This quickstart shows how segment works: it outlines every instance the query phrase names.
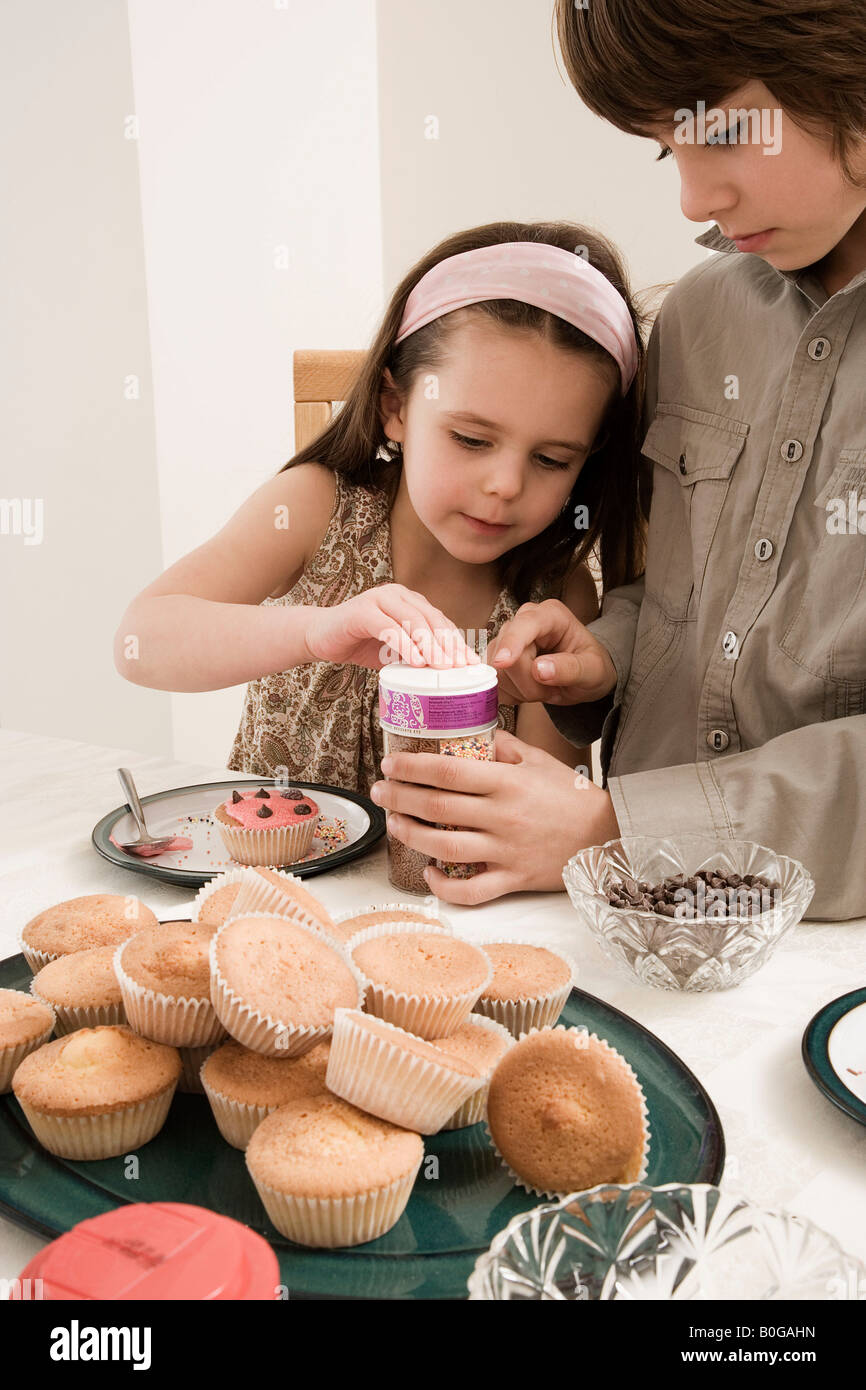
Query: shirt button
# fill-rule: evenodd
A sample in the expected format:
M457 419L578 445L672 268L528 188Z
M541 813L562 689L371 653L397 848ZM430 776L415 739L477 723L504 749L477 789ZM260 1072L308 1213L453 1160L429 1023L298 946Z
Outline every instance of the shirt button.
M722 645L726 654L736 656L738 655L738 640L736 632L729 631L725 633Z
M706 738L708 745L716 751L723 751L729 746L730 740L728 733L724 729L718 728L708 731Z
M774 546L772 541L768 538L762 538L754 545L754 554L759 561L766 561L774 554Z
M794 462L799 460L803 454L803 444L798 440L790 439L781 444L780 452L783 458L787 461Z
M814 360L821 360L827 358L832 350L832 346L829 340L822 337L818 337L809 342L807 350L810 357Z
M679 455L679 470L682 474L686 474L686 459L684 454Z

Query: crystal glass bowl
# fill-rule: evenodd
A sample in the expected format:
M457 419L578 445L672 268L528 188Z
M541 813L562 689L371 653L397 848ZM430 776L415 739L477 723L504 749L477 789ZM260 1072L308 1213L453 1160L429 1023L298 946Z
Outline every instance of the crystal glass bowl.
M583 850L567 862L562 877L572 903L609 958L629 969L641 982L664 989L700 992L732 987L759 970L788 930L800 921L814 893L815 883L800 863L753 842L732 840L718 841L686 834L666 839L643 836L625 837ZM612 906L608 901L608 885L625 877L655 884L678 874L693 876L699 868L718 868L741 876L757 874L780 885L772 906L763 911L720 918L703 915L685 919L667 917L646 909Z
M866 1266L844 1252L834 1239L800 1215L762 1210L745 1199L707 1184L650 1186L601 1185L516 1216L478 1260L468 1282L470 1300L522 1299L527 1300L807 1300L866 1299Z

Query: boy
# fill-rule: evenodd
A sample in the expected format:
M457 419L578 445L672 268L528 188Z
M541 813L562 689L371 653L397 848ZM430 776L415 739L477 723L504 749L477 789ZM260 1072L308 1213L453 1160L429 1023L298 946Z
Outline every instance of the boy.
M605 597L601 617L585 628L560 604L525 605L489 650L503 690L519 700L544 700L555 726L578 746L600 737L604 790L588 783L578 795L543 757L503 734L497 738L497 764L472 764L420 756L395 758L387 775L444 791L380 783L382 804L402 812L394 831L417 850L448 859L487 860L487 871L462 882L428 870L430 889L444 900L474 904L516 889L557 888L565 860L580 847L619 835L697 833L758 841L803 861L817 883L808 916L844 918L866 914L866 287L866 18L861 1L715 0L696 8L683 0L593 0L587 9L556 0L558 37L571 81L591 109L630 133L654 136L677 160L685 216L718 224L696 241L718 253L682 277L663 303L649 341L643 453L654 464L645 576ZM468 827L449 834L421 824L418 818Z

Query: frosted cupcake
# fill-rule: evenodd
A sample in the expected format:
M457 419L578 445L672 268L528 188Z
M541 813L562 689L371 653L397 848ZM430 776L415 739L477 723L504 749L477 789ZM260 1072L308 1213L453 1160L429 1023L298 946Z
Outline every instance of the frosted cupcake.
M246 1165L272 1224L289 1240L310 1247L353 1246L373 1240L392 1228L405 1210L424 1152L422 1137L363 1112L333 1096L325 1094L289 1102L265 1118L253 1134L246 1151Z
M314 800L298 788L261 787L255 791L243 794L234 790L229 798L216 807L213 817L230 857L238 863L249 865L279 866L295 863L310 851L320 809Z
M48 1004L37 1000L21 991L2 988L0 992L0 1095L11 1090L12 1080L17 1068L29 1054L48 1041L54 1029L55 1021L54 1012Z
M201 1082L221 1134L228 1143L239 1149L245 1149L255 1130L268 1114L291 1101L324 1093L326 1089L325 1078L331 1044L329 1040L320 1043L300 1057L287 1059L263 1056L231 1040L213 1052L202 1067Z
M558 1027L532 1031L515 1043L497 1065L489 1082L486 1123L493 1145L517 1183L542 1198L581 1191L602 1183L629 1184L645 1178L649 1136L645 1099L635 1074L622 1056L605 1041L581 1029Z
M242 871L243 879L231 916L264 913L275 916L286 916L323 930L329 935L336 936L333 919L321 901L307 889L301 879L290 873L262 867L250 867Z
M472 1013L456 1032L446 1038L434 1040L432 1045L438 1047L449 1057L457 1058L478 1068L484 1078L484 1083L455 1110L441 1128L448 1131L477 1124L484 1118L489 1080L495 1067L515 1040L507 1029L494 1020Z
M366 1010L424 1039L442 1038L455 1031L465 1020L492 977L492 964L482 949L440 930L432 930L426 925L405 922L379 924L368 928L351 939L351 957L367 982Z
M359 910L352 910L335 916L332 934L347 942L370 927L382 924L392 924L409 923L443 930L452 934L452 926L432 908L409 906L399 903L389 903L381 905L371 904Z
M230 919L210 941L211 995L216 1012L230 1035L244 1046L265 1055L284 1058L303 1054L330 1034L336 1007L360 1007L363 1001L363 981L347 953L320 930L290 919L258 914Z
M84 1027L108 1026L127 1022L120 987L114 968L115 946L96 947L59 957L45 965L34 977L30 987L33 997L52 1007L55 1013L57 1035L64 1035Z
M225 1030L212 1005L210 995L210 962L209 951L212 934L206 926L173 921L143 930L117 948L114 963L128 1020L132 1028L143 1036L171 1046L193 1048L203 1047L218 1041L224 1036Z
M34 974L51 960L78 951L105 945L117 945L144 927L157 925L158 920L153 912L134 896L95 894L73 898L45 909L27 923L21 932L21 949Z
M374 1016L355 1010L339 1009L336 1014L326 1080L328 1089L361 1109L400 1126L424 1134L436 1133L456 1110L483 1085L483 1073L474 1063L450 1054L428 1042Z
M45 1045L25 1058L14 1075L13 1091L38 1141L54 1155L79 1160L95 1160L129 1153L154 1138L165 1122L182 1066L176 1050L140 1037L125 1025L82 1029Z
M524 942L485 941L482 947L493 963L493 977L475 1004L474 1011L502 1023L516 1039L533 1028L541 1028L556 1023L573 988L575 973L572 963L561 953L550 948Z

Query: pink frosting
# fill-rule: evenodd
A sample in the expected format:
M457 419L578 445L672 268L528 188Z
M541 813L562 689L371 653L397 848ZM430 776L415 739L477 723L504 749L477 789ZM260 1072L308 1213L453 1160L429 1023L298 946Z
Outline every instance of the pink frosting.
M302 798L294 799L284 797L276 788L270 788L268 798L257 796L255 792L242 795L242 800L236 803L230 798L221 805L227 814L246 828L255 830L279 827L311 822L315 825L319 811L317 803L305 793ZM268 817L259 817L258 811L264 804L274 813ZM299 815L296 808L300 806L310 807L310 814Z
M123 851L135 854L139 857L149 857L192 848L194 842L187 837L175 836L169 844L158 848L149 847L134 851ZM123 849L122 844L117 840L112 832L109 836L110 841L119 849Z

